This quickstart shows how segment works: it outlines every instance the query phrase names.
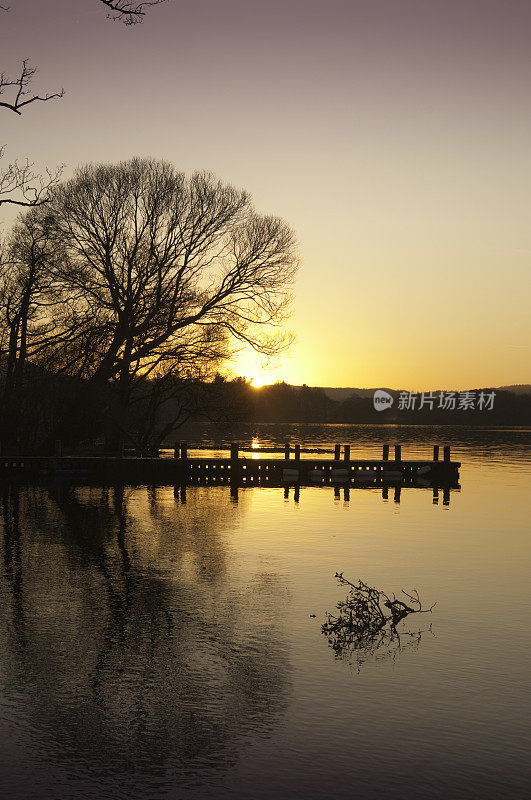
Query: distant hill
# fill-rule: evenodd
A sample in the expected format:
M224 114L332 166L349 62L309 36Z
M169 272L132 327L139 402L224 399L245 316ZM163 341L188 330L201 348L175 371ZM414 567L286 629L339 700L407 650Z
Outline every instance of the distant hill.
M352 388L318 387L331 399L340 402L355 395L359 397L372 397L377 389L382 389L387 392L402 391L379 386L374 388Z
M353 396L353 395L364 398L368 397L372 397L377 389L381 389L395 395L399 393L403 389L394 389L382 386L372 388L338 387L319 387L330 399L341 402ZM519 384L514 385L495 387L500 391L506 391L521 395L524 394L531 394L531 384Z
M516 385L512 385L499 387L500 390L509 391L515 394L531 394L531 384L518 384Z
M354 395L361 397L372 397L377 388L383 388L387 391L395 391L384 387L377 387L373 389L369 388L326 387L316 387L306 384L310 388L314 388L323 392L329 399L340 402L353 396ZM270 389L275 384L271 384L260 387L264 389ZM293 385L293 389L301 389L302 385Z
M453 391L448 387L423 392L380 387L392 397L392 403L383 409L373 407L374 388L344 387L322 387L296 386L280 383L253 392L248 408L249 417L261 422L324 422L348 424L477 425L500 425L531 426L531 392L521 385L516 391L494 387L470 387L465 390ZM399 396L403 390L405 398Z

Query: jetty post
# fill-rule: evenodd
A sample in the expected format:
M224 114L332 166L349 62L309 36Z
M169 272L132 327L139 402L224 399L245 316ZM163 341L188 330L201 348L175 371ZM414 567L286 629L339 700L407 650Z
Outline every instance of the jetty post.
M445 445L443 449L443 457L445 462L450 462L451 458L450 457L450 445Z
M383 451L382 460L384 461L388 461L389 459L389 446L388 444L384 444L383 447Z
M345 445L344 448L344 460L348 462L350 461L350 445Z
M401 462L402 458L401 457L401 445L395 445L395 461L397 462Z
M240 473L239 452L238 444L233 442L230 446L230 478L231 484L236 486L240 478ZM237 501L237 491L236 493L236 503Z
M336 444L335 446L334 453L334 460L339 461L340 459L340 454L341 446L340 444Z

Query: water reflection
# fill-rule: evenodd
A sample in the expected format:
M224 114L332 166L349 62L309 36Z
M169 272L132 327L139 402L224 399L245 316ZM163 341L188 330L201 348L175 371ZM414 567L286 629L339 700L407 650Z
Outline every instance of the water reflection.
M385 485L381 487L374 486L370 487L353 487L347 484L343 485L336 484L331 486L317 487L320 491L329 493L331 488L333 498L336 503L343 499L344 505L348 505L352 499L359 493L377 492L385 503L389 500L391 488L391 495L395 504L399 505L403 497L403 490L408 493L419 490L425 491L424 487L407 487L397 484L391 486ZM460 487L429 487L433 504L438 504L442 493L442 503L445 507L450 505L451 492L460 492ZM284 500L288 502L291 496L294 503L298 505L301 501L301 485L297 483L284 484L283 493ZM233 485L231 489L231 496L234 502L238 503L238 487ZM308 488L303 486L303 491Z
M251 487L224 486L77 488L58 482L47 490L28 487L0 493L0 797L20 798L225 798L265 800L280 797L350 800L354 790L366 800L388 797L469 800L472 796L508 800L527 796L530 777L528 703L530 637L527 617L530 552L529 489L531 478L531 436L529 431L479 431L347 427L299 426L300 442L351 443L351 455L380 455L382 442L403 441L403 456L426 456L434 443L451 442L453 456L462 462L462 493L434 488L333 486L299 487L286 487ZM425 633L421 644L380 661L381 647L357 676L334 659L319 628L323 613L338 601L332 576L338 569L387 589L417 586L423 598L439 601L433 621L437 638ZM284 442L287 432L267 425L254 432L264 445Z
M243 579L230 574L224 532L233 514L231 504L211 503L213 488L176 503L173 490L61 486L50 488L5 488L1 499L3 566L0 588L4 623L0 636L3 659L0 683L9 722L19 727L24 719L22 746L39 753L39 780L52 796L68 796L56 787L73 772L86 788L112 774L120 777L121 787L153 785L170 772L184 784L209 770L223 770L234 763L246 741L271 735L282 716L290 693L290 665L282 619L288 597L280 576L266 572L251 572ZM1 783L11 798L27 796L24 777L16 763L3 763Z
M240 441L241 447L259 440L261 447L282 447L286 441L306 447L331 449L337 442L350 445L351 458L380 458L383 444L402 446L402 458L431 458L433 445L450 444L453 459L465 462L507 466L508 447L514 464L522 460L529 460L531 456L530 428L490 428L455 426L381 425L338 425L315 423L299 424L295 423L281 424L253 423L236 427L228 434L212 425L191 426L182 436L189 439L191 446L208 444L213 448L227 448L231 441Z

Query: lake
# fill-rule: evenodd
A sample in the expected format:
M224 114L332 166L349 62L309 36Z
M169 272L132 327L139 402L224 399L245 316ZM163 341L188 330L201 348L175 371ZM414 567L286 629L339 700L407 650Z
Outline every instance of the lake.
M460 484L446 504L428 488L403 488L399 503L378 489L352 488L348 496L332 487L302 487L297 503L292 489L245 487L232 497L229 486L188 487L185 499L171 486L80 486L60 481L44 486L3 487L0 587L0 795L11 800L35 798L325 798L523 798L529 791L531 628L529 620L531 429L490 429L299 425L255 425L238 431L240 441L269 447L290 440L326 448L338 442L351 444L352 458L380 456L382 443L402 443L402 457L430 457L432 444L451 443L453 459L461 461ZM346 593L334 577L336 571L392 593L415 588L433 613L406 618L400 646L343 654L334 652L320 629L326 615ZM196 436L216 450L225 441L207 428Z

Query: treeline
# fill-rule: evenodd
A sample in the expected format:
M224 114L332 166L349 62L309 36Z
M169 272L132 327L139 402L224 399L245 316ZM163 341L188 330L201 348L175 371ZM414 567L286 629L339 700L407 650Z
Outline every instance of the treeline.
M526 426L531 424L531 394L520 393L490 388L474 389L462 393L438 391L425 396L396 391L388 392L393 398L393 404L381 412L374 408L373 397L354 394L342 401L333 400L321 389L304 385L300 387L282 383L256 389L242 378L228 381L217 375L215 383L218 407L231 409L231 417L237 416L243 421L288 423L299 422L360 424L481 425L491 426L504 425Z
M52 452L60 421L60 438L68 451L75 452L113 452L122 447L143 455L156 454L161 446L170 444L178 438L180 427L193 420L208 421L221 426L234 426L242 422L442 425L515 426L531 426L531 394L516 394L511 391L486 389L463 393L468 401L467 409L459 408L459 394L455 393L455 408L438 408L441 393L434 393L433 408L428 404L421 408L421 396L415 396L414 408L403 408L402 393L391 391L393 405L383 411L375 411L372 396L353 395L341 401L331 399L321 388L293 386L283 382L257 389L244 378L228 379L219 374L208 380L169 376L145 379L136 385L131 396L127 416L118 428L116 421L121 413L119 386L111 382L95 387L87 380L46 371L31 364L26 364L24 384L18 391L16 413L4 406L3 431L10 420L17 419L16 438L5 436L1 444L5 452ZM4 390L6 375L5 361L0 366L0 393ZM452 406L451 393L443 393L443 402ZM482 393L485 399L483 408L479 400Z

